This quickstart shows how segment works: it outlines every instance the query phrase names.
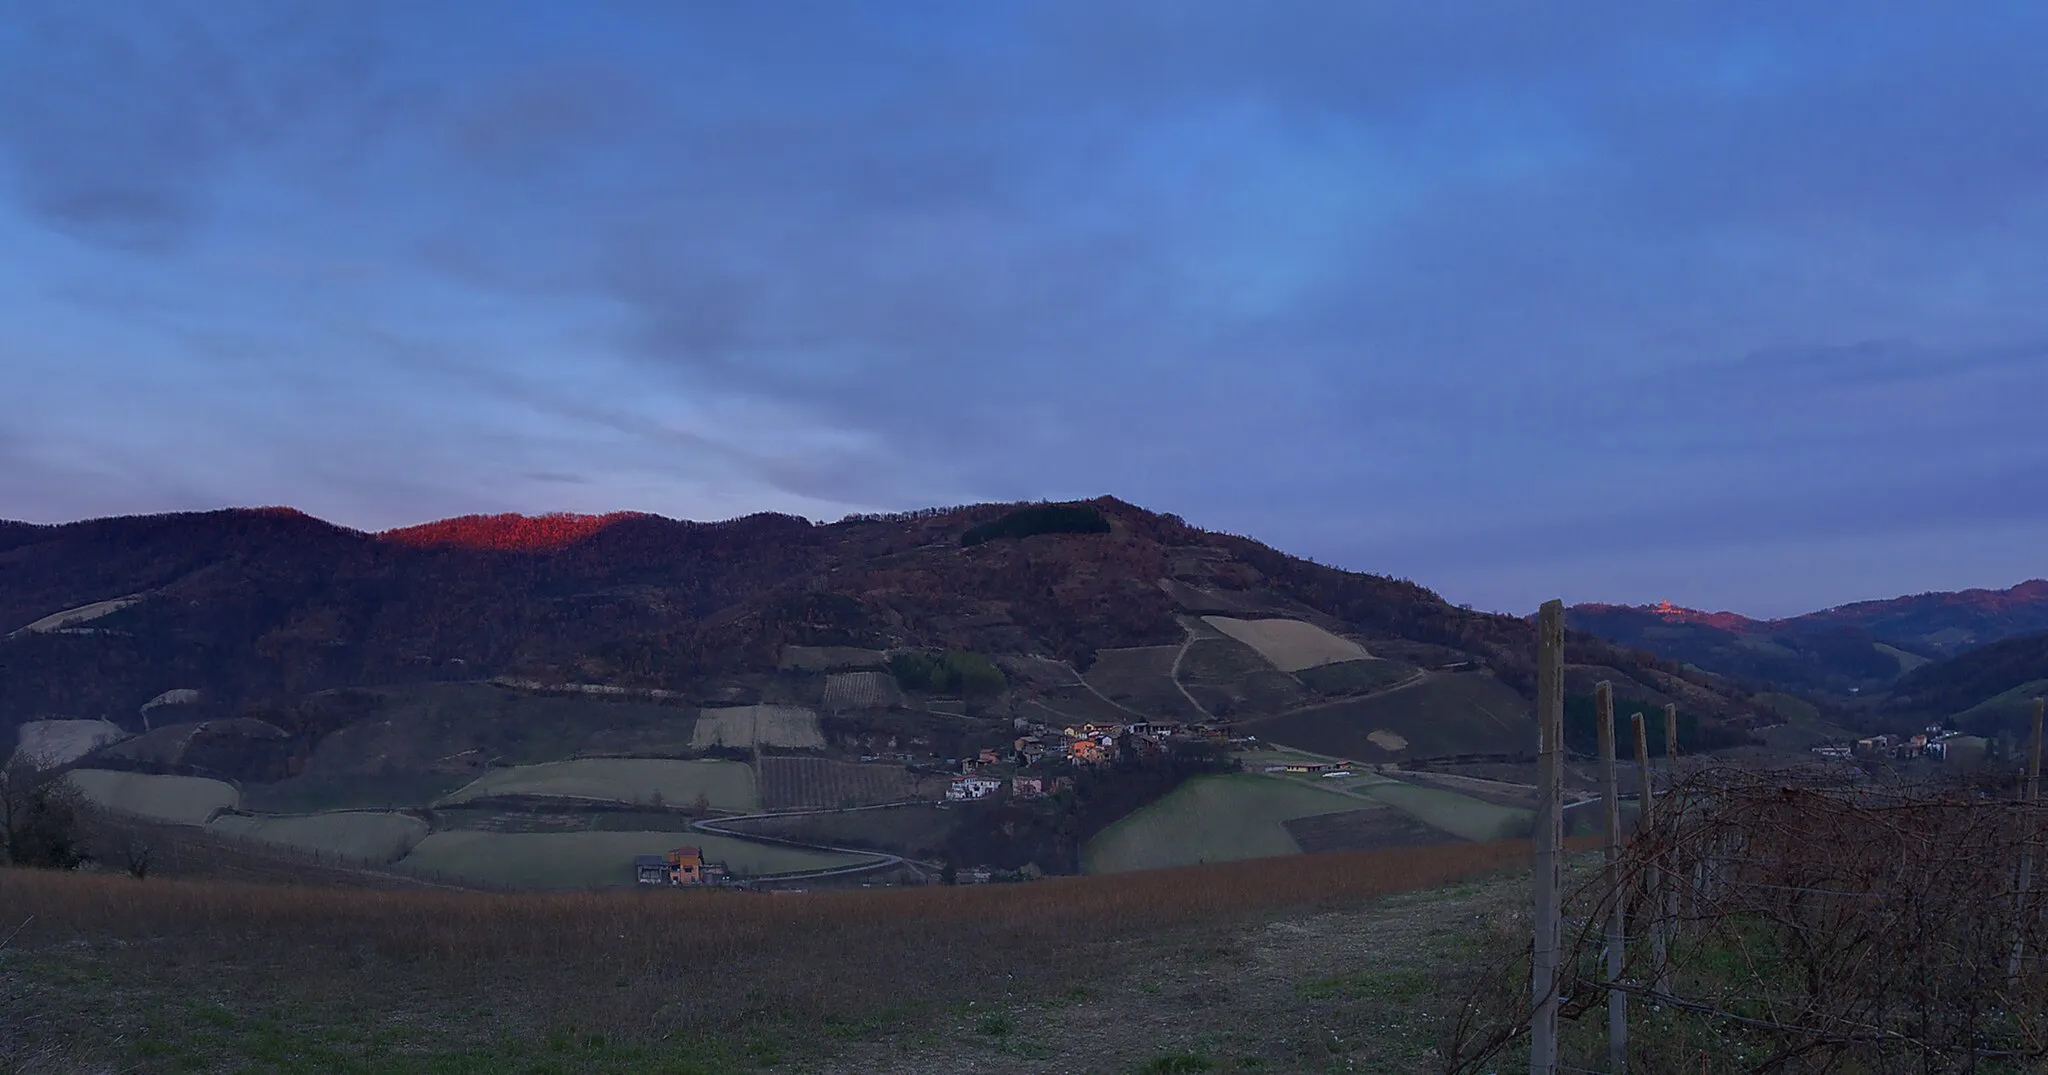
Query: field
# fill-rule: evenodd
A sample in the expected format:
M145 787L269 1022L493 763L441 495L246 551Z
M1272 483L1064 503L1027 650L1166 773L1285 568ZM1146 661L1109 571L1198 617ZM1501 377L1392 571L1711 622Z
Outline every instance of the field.
M1426 682L1373 696L1311 707L1252 725L1247 729L1265 740L1329 756L1372 762L1473 753L1535 752L1536 731L1529 704L1513 690L1482 672L1435 675ZM1407 743L1402 750L1388 750L1384 734L1375 742L1375 733L1391 733Z
M756 810L759 801L753 771L744 763L712 760L689 761L658 759L579 759L489 770L481 777L444 797L443 806L503 795L527 795L633 803L652 801L658 795L666 803L681 806L703 795L713 809L740 812Z
M34 761L39 767L50 768L69 763L83 757L101 745L126 738L130 734L110 722L98 720L44 720L26 722L19 727L17 749L21 755Z
M968 816L961 810L942 809L934 805L910 805L845 813L824 813L753 819L728 823L734 831L837 847L866 848L923 860L941 857L948 835Z
M1359 790L1432 827L1468 840L1482 842L1526 835L1534 815L1531 810L1501 806L1437 787L1426 787L1394 780L1378 780L1363 786Z
M1874 643L1876 649L1890 656L1898 662L1901 675L1907 674L1931 662L1929 658L1900 649L1882 642Z
M465 776L429 773L338 775L303 775L268 784L248 784L243 788L241 808L257 812L280 814L300 814L331 810L390 809L425 806L469 782Z
M100 618L138 603L141 597L127 597L93 603L66 610L43 617L14 631L9 635L51 632Z
M827 676L823 694L823 707L829 711L881 708L901 703L902 695L893 677L885 672L861 672L837 673Z
M357 778L429 774L443 760L470 751L513 765L553 761L584 752L621 753L688 749L697 715L691 707L604 696L538 694L485 683L434 683L314 695L308 703L350 712L354 720L320 741L303 774L312 784L332 779L345 784Z
M1099 697L1084 687L1046 689L1019 704L1019 715L1046 723L1055 727L1092 722L1127 722L1134 719L1134 714Z
M471 830L437 832L424 838L397 866L401 871L411 869L493 885L526 890L562 890L633 884L633 856L663 853L679 845L700 846L709 860L726 862L735 874L756 875L828 868L859 863L862 857L756 844L708 834L653 831L546 833L507 833Z
M1099 649L1094 662L1085 673L1085 681L1112 701L1149 716L1188 720L1201 720L1201 715L1174 684L1171 674L1180 646ZM1111 719L1128 720L1132 717L1127 712Z
M816 714L806 708L776 704L700 709L691 743L693 750L721 746L753 747L766 746L806 749L819 749L825 746Z
M1236 639L1220 636L1196 638L1188 644L1180 664L1180 680L1192 695L1215 716L1228 718L1272 714L1290 709L1309 699L1296 679L1273 668L1257 651Z
M827 809L886 802L921 796L931 798L943 796L947 782L943 777L914 775L898 764L846 762L820 758L769 756L760 759L761 807L766 810Z
M1089 841L1082 854L1085 872L1105 873L1295 854L1301 851L1283 824L1292 819L1355 809L1376 809L1370 802L1298 781L1253 774L1196 776L1162 799L1126 816Z
M81 769L71 771L68 778L91 803L111 812L186 824L204 824L217 810L236 807L239 797L235 787L220 781L198 777L148 774L103 770Z
M441 1072L446 1073L610 1071L636 1075L778 1070L832 1073L970 1070L992 1075L1087 1071L1432 1071L1433 981L1475 959L1473 940L1527 901L1521 878L1488 875L1527 868L1527 845L1458 845L1312 856L1030 884L762 896L708 892L498 894L356 891L0 870L0 905L28 923L0 962L0 1047L21 1071Z
M1367 850L1386 847L1415 846L1456 842L1456 837L1426 825L1394 809L1358 809L1291 819L1282 824L1299 849L1306 853Z
M426 822L403 814L371 811L352 811L296 816L272 817L222 814L207 825L208 831L225 836L277 844L311 852L379 862L393 862L403 857L429 833Z
M1374 658L1333 663L1298 671L1295 676L1301 683L1320 695L1339 696L1370 693L1402 682L1414 676L1418 669L1401 662Z
M1282 671L1290 673L1322 665L1371 658L1371 654L1358 644L1309 623L1288 619L1245 620L1213 615L1203 617L1204 622L1229 636L1249 645Z
M783 648L780 663L782 669L810 672L823 672L854 668L879 668L885 664L885 655L879 651L849 647L819 647L790 645Z

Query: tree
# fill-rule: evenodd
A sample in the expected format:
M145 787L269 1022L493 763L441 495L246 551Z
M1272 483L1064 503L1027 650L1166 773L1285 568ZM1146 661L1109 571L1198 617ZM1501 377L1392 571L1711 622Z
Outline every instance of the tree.
M943 863L940 873L940 884L951 886L957 884L957 866L949 859Z
M12 865L64 869L74 868L85 860L80 830L81 799L75 788L60 774L44 771L25 755L18 754L0 773L0 825L5 861Z

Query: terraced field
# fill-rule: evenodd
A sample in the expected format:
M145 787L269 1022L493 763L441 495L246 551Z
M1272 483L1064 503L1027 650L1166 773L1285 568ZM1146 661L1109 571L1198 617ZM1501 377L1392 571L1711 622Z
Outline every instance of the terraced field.
M633 885L632 859L639 854L659 854L681 845L699 846L710 861L724 861L735 874L756 875L829 868L865 862L865 857L758 844L708 834L659 831L543 833L511 833L465 830L437 832L424 838L399 864L400 869L410 868L487 884L521 889L558 890Z
M761 807L767 810L828 809L893 801L915 797L942 798L948 782L945 777L913 774L898 764L846 762L829 759L770 755L760 759Z
M428 825L420 819L402 814L377 811L351 811L295 816L222 815L207 825L209 833L281 845L300 850L386 863L401 859L430 832Z
M1190 694L1215 716L1229 718L1276 714L1295 707L1310 699L1297 679L1275 669L1258 651L1235 639L1219 635L1191 640L1180 660L1179 678Z
M1285 824L1296 819L1359 810L1384 810L1365 800L1297 781L1252 774L1227 774L1195 777L1162 799L1127 816L1090 840L1082 854L1085 872L1104 873L1293 854L1302 851Z
M218 810L237 806L239 795L234 787L221 781L189 776L149 774L106 770L80 769L68 773L68 779L91 803L110 812L183 824L202 825Z
M1474 753L1534 752L1537 734L1528 703L1513 690L1483 672L1436 675L1426 682L1368 697L1313 706L1253 725L1252 730L1262 739L1329 756L1370 762ZM1391 747L1397 738L1403 747Z
M688 804L703 795L713 809L745 813L757 809L759 801L753 771L744 763L712 760L627 759L583 759L495 769L444 797L440 804L451 805L497 796L526 795L632 803L651 802L656 796L673 805Z
M803 749L822 749L825 745L816 714L808 708L782 705L750 705L700 709L691 742L692 749L703 749L716 746L739 747L769 746Z
M1203 621L1212 627L1250 646L1283 672L1293 672L1326 664L1365 659L1372 656L1363 646L1309 623L1288 619L1267 619L1249 620L1212 615L1203 617Z

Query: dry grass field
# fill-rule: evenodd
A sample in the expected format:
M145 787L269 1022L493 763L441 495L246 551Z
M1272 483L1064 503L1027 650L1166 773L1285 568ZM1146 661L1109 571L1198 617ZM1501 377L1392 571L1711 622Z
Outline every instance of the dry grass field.
M8 637L23 634L52 632L104 617L138 603L142 597L132 596L87 604L45 616L10 633Z
M0 870L0 906L27 923L0 960L0 1060L21 1071L513 1072L922 1072L1422 1070L1435 1024L1425 1004L1430 975L1466 956L1460 940L1521 899L1512 879L1384 900L1528 866L1524 843L1407 848L1022 884L779 895L700 892L529 894L352 891Z
M1203 617L1203 621L1218 630L1252 647L1279 669L1290 673L1327 664L1366 659L1372 656L1363 646L1309 623L1288 619L1245 620L1212 615Z
M1376 695L1309 707L1249 726L1261 739L1334 757L1376 762L1472 753L1533 751L1537 734L1529 703L1510 688L1484 673L1434 674L1429 680ZM1404 747L1390 750L1388 734L1398 736Z
M805 749L822 749L825 745L816 714L808 708L783 705L751 705L700 709L691 742L693 750L717 746L738 747L766 746Z

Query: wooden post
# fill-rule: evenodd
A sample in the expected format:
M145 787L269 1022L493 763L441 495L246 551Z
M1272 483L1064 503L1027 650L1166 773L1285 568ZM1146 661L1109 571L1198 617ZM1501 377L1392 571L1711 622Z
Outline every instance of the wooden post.
M1603 886L1610 904L1605 941L1605 977L1610 986L1618 984L1624 967L1626 902L1621 891L1620 863L1622 838L1616 750L1616 734L1612 684L1603 680L1596 685L1596 713L1600 773L1605 818L1604 871ZM1611 987L1607 995L1610 1072L1625 1071L1627 1048L1627 993Z
M1539 734L1537 807L1533 835L1534 940L1532 962L1531 1075L1554 1075L1558 1059L1559 974L1561 921L1560 878L1563 709L1563 601L1551 599L1540 608L1538 631L1538 679L1536 704Z
M2024 952L2028 916L2026 912L2034 862L2034 843L2039 834L2034 815L2038 799L2043 749L2044 712L2048 712L2048 700L2036 697L2033 708L2033 724L2029 767L2024 799L2024 840L2021 851L2016 898L2014 937L2007 970L2008 983L2015 982L2019 978Z
M1653 860L1644 867L1644 905L1649 916L1648 929L1652 947L1652 990L1659 994L1667 993L1666 966L1668 955L1664 933L1663 892L1660 869ZM1655 831L1654 790L1654 774L1649 760L1646 716L1639 712L1631 716L1639 778L1639 814L1637 832L1650 838L1652 850L1659 846L1660 835Z
M1666 703L1664 710L1664 724L1666 747L1664 770L1669 785L1677 784L1676 760L1678 755L1677 716L1676 703ZM1663 876L1664 896L1665 900L1664 917L1667 934L1674 934L1678 924L1679 900L1679 884L1668 870ZM1660 990L1668 992L1671 986L1668 969L1663 972ZM1679 830L1675 822L1672 826L1674 833Z

